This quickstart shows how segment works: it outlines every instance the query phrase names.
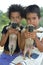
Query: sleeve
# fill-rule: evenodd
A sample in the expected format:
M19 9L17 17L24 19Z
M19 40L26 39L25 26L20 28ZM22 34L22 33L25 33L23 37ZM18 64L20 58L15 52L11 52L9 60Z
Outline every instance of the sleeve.
M1 33L4 34L8 33L7 32L7 31L6 27L8 26L5 26L2 31Z
M37 32L36 35L40 39L40 42L42 39L43 38L43 27L41 27L36 30L40 31L40 32ZM42 31L42 32L41 31Z
M43 37L43 33L38 33L36 34L37 36L40 40L41 41Z

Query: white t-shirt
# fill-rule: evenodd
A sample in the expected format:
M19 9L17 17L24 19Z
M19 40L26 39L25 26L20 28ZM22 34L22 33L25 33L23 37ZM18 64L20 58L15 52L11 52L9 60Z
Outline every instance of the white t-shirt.
M38 38L39 36L40 40L41 41L43 37L43 32L37 32L36 34ZM43 31L43 27L41 27L36 30Z

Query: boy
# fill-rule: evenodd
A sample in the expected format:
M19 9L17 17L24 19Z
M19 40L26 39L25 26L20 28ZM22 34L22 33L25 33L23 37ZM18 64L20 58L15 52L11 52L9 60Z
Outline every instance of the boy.
M2 31L2 38L0 44L0 46L4 46L4 50L0 58L0 65L9 65L10 62L15 58L17 57L15 56L18 56L20 51L19 47L18 44L19 45L20 41L20 39L19 37L19 43L18 43L18 39L17 41L17 45L13 55L14 56L10 56L9 53L10 53L9 50L8 46L9 44L9 35L12 34L18 34L19 36L20 37L20 36L21 35L17 33L20 33L13 28L6 29L10 24L9 25L4 27ZM11 22L9 23L15 22L19 24L20 24L20 22L23 16L23 7L19 5L11 5L8 10L8 16ZM6 58L6 59L5 60L5 58ZM4 62L5 62L5 63L4 64Z
M30 24L34 25L35 29L36 29L40 28L38 27L40 16L40 8L36 5L31 5L27 7L25 11L25 17L27 21L27 25ZM35 44L40 51L43 52L43 44L42 39L40 43L40 41L36 35L36 32L30 32L32 33L28 32L27 35L25 32L25 36L26 38L30 37L35 40Z
M30 24L34 25L35 29L36 29L40 28L38 27L40 16L40 8L36 5L31 5L27 7L26 6L25 13L25 17L27 21L27 25ZM25 38L30 38L30 37L34 40L35 40L34 46L36 46L39 50L39 51L43 52L43 40L41 38L41 42L39 39L36 32L35 31L31 32L23 33L22 36L23 37L24 34ZM17 64L18 65L26 65L26 64L30 65L29 63L27 60L27 63L25 62L26 60L22 62ZM22 38L22 40L21 48L23 51L24 47L24 42ZM32 64L31 65L35 65L34 63ZM41 33L39 34L38 32L39 35L43 33ZM41 56L41 58L42 58L42 57ZM31 61L30 62L31 64ZM36 61L36 63L37 63L37 62Z

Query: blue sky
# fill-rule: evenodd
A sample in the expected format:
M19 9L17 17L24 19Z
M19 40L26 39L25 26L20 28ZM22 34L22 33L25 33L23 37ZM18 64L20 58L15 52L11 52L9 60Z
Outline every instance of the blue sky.
M8 8L11 4L21 4L23 6L27 6L32 4L36 4L40 7L43 7L43 0L0 0L0 10L3 10L1 11L6 12Z

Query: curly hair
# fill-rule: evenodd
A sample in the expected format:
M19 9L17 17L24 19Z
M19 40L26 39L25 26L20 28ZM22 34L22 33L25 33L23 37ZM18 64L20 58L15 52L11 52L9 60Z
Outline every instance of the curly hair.
M11 13L14 12L19 12L22 18L23 16L24 8L20 5L15 4L11 5L8 9L8 12L7 13L10 20Z

